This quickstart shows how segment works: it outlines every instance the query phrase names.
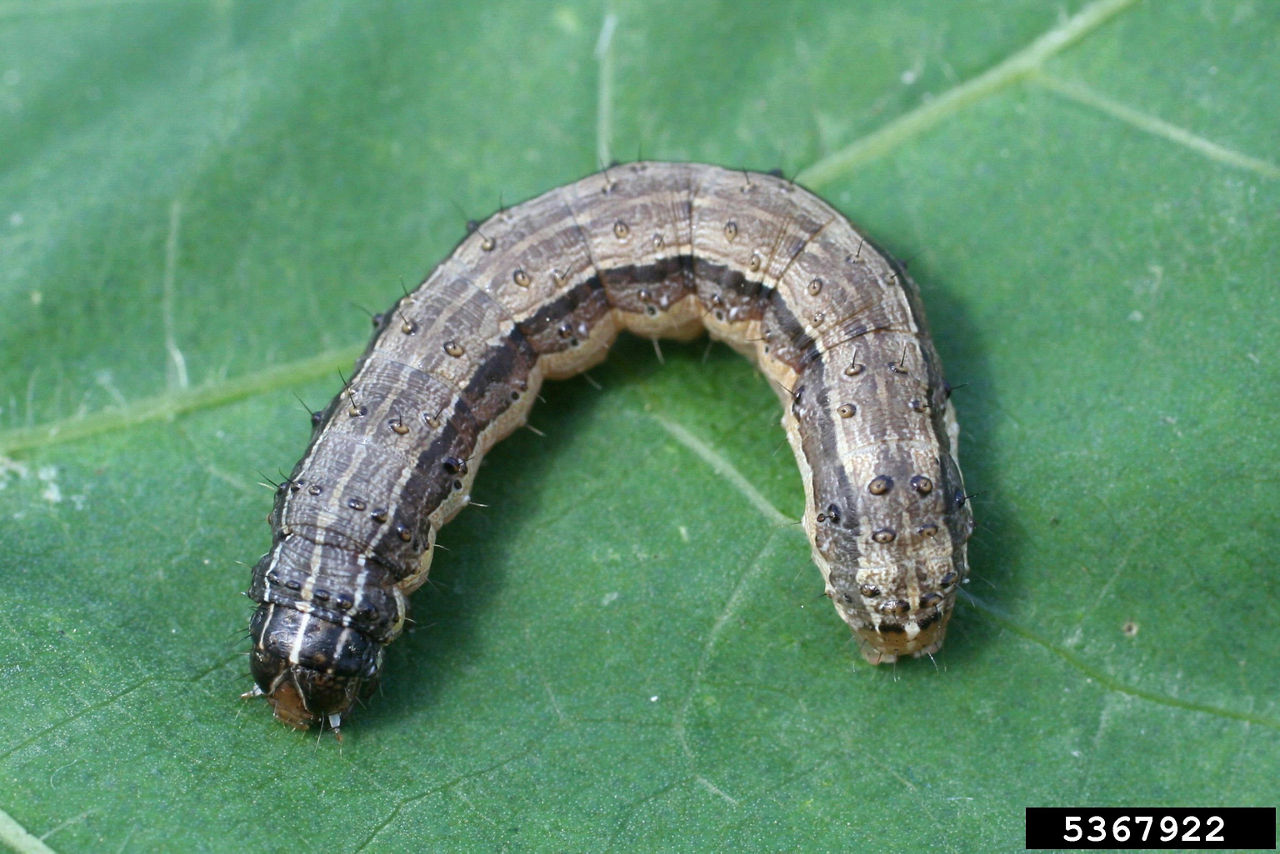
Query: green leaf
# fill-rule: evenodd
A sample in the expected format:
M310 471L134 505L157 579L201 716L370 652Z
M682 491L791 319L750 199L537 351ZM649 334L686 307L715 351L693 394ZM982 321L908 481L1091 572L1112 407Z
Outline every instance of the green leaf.
M1280 377L1280 162L1277 158L1280 15L1271 3L1187 2L595 3L30 2L0 4L0 660L0 838L21 850L486 850L1019 849L1025 805L1274 805L1279 741L1276 573L1280 512L1275 394ZM962 458L979 525L970 550L974 573L938 659L869 667L826 601L798 522L804 497L767 383L723 347L645 343L626 339L592 377L546 386L532 424L485 458L471 508L443 531L431 583L414 597L414 628L390 649L385 688L334 739L292 732L237 694L247 688L247 568L268 545L266 480L291 467L310 433L305 411L334 395L379 311L450 251L468 219L589 173L603 159L639 156L785 170L823 194L910 265L924 295L962 419Z

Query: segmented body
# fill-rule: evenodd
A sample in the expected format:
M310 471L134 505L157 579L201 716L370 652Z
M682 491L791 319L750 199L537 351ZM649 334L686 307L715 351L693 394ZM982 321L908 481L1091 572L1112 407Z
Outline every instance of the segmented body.
M344 390L319 418L309 449L279 491L271 517L274 545L255 567L249 596L261 604L251 620L253 675L280 719L299 727L323 720L333 725L378 679L384 647L403 630L408 595L425 580L438 530L469 502L471 485L484 452L524 422L542 381L573 375L599 362L620 330L648 337L688 338L706 331L752 359L776 387L784 407L782 422L804 479L804 524L828 594L872 664L937 651L967 566L964 547L973 527L956 460L957 423L915 288L903 270L823 200L779 177L696 164L642 162L609 169L498 213L474 229L422 284L377 319L377 331Z

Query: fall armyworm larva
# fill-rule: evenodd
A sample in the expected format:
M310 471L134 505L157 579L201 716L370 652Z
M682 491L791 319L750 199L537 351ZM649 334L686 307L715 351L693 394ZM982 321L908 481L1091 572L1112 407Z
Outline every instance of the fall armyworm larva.
M939 649L959 585L967 576L966 543L974 526L956 461L957 425L917 291L901 266L876 248L830 205L786 179L698 164L640 162L606 170L497 213L474 229L421 285L375 319L376 333L345 388L318 419L309 448L278 491L271 520L273 547L255 566L249 596L259 604L251 620L253 695L266 695L280 720L300 728L319 722L337 730L345 713L377 683L385 648L404 628L408 594L425 581L437 531L467 504L482 454L524 422L543 380L569 377L599 362L621 329L646 337L690 338L705 330L753 360L772 382L784 405L782 422L804 480L804 524L828 594L872 664Z

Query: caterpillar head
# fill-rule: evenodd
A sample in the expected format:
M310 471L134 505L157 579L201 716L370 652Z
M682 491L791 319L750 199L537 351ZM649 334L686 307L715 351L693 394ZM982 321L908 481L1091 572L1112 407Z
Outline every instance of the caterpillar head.
M891 565L863 566L853 570L833 570L828 577L827 592L841 617L852 628L862 655L871 664L892 663L905 654L917 657L934 654L942 645L959 588L968 572L964 544L950 557L901 562Z
M285 606L263 603L255 612L249 626L253 645L250 657L251 670L256 686L247 696L265 696L271 704L276 718L294 728L305 729L318 722L338 730L344 714L376 688L382 664L382 645L358 630Z

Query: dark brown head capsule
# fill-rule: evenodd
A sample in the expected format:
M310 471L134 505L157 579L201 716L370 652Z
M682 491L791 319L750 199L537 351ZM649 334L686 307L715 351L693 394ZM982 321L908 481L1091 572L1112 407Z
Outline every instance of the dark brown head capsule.
M318 722L337 729L343 715L359 700L365 698L376 688L381 667L383 645L359 631L286 606L263 603L249 622L252 645L250 668L258 690L271 704L276 718L295 728L305 729Z

